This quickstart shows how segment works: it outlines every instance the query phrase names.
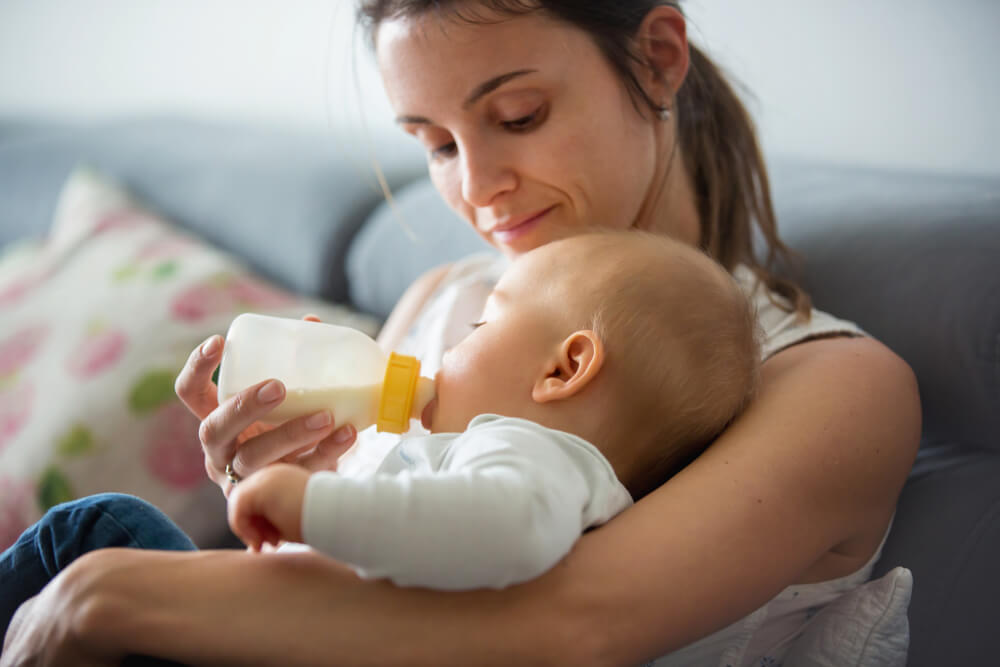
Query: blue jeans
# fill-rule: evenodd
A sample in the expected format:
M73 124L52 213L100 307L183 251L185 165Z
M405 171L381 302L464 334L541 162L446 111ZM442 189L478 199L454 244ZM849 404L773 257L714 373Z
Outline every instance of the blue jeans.
M5 634L10 621L19 605L36 594L61 571L81 555L104 547L124 547L163 550L196 550L195 544L170 519L154 506L136 497L121 494L105 493L54 506L35 524L23 533L17 542L0 555L0 642Z

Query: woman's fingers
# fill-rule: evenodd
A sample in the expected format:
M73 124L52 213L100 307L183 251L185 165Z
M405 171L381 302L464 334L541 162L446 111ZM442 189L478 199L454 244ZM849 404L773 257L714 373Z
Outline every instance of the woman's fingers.
M356 442L357 430L349 424L336 429L326 438L320 442L311 450L297 458L296 463L310 471L336 470L338 459Z
M218 407L217 388L212 381L212 376L221 359L223 341L221 336L213 335L193 351L175 381L175 392L187 408L199 419L203 419Z
M246 477L268 465L281 460L288 460L291 455L313 449L317 443L329 437L336 427L330 411L324 411L291 420L275 428L243 442L235 451L232 461L233 470L242 477Z
M353 444L357 432L351 427L337 430L331 414L327 411L289 421L271 430L257 423L285 399L285 386L277 380L269 380L250 387L219 405L216 388L211 377L220 362L224 340L219 336L212 336L192 352L175 383L175 390L182 401L201 421L199 436L205 453L207 473L227 492L227 466L239 477L246 477L268 465L280 461L296 462L312 470L335 468L338 457ZM303 320L319 322L316 316L308 314Z
M245 389L221 404L201 421L199 436L206 454L214 468L221 470L232 461L236 452L239 436L265 416L284 400L285 389L283 384L275 380L267 380Z

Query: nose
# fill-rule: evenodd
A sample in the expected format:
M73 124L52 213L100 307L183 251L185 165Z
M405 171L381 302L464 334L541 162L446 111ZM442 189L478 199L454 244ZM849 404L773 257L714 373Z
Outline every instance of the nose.
M462 196L466 203L473 207L480 208L492 205L498 197L505 193L512 191L517 187L517 177L514 171L500 153L485 147L467 146L462 153Z

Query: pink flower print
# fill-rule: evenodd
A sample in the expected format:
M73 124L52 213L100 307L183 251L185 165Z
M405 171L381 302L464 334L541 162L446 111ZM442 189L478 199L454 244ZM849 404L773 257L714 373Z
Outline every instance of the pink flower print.
M41 273L18 279L4 287L0 289L0 307L11 306L21 300L38 286L45 282L51 273L51 269Z
M143 211L135 209L119 209L105 213L98 221L94 227L93 232L94 235L121 229L130 229L148 221L151 219L149 215Z
M3 288L0 288L0 306L6 306L14 304L25 296L31 289L34 285L36 281L28 280L17 280Z
M34 491L33 485L29 482L23 482L15 479L3 477L0 481L0 551L4 550L13 544L30 525L29 516L32 510Z
M0 343L0 378L14 373L28 364L35 355L47 336L50 327L43 324L32 324L22 328Z
M185 254L196 245L191 239L181 236L172 235L153 240L142 246L135 254L135 261L151 261L176 258Z
M204 455L198 437L199 421L177 400L173 400L159 408L149 419L148 434L144 458L149 473L154 477L170 487L181 490L194 488L206 480Z
M280 307L290 304L294 299L289 293L248 276L242 276L235 279L230 286L230 290L235 300L240 306L248 308L259 308Z
M67 368L69 373L81 379L89 379L112 367L122 356L127 346L127 336L119 330L110 330L99 324L91 326L82 339L76 346L67 362Z
M171 312L176 319L187 322L197 322L211 315L222 313L229 313L241 309L259 309L283 306L294 302L294 297L284 291L247 276L221 274L187 289L176 296L171 305Z
M29 380L19 383L15 383L5 388L0 387L0 452L15 438L28 421L31 415L35 397L35 388L33 383Z
M224 286L220 286L215 279L194 285L178 294L171 303L171 312L174 317L179 320L192 323L197 322L213 314L231 311L233 306L232 297Z

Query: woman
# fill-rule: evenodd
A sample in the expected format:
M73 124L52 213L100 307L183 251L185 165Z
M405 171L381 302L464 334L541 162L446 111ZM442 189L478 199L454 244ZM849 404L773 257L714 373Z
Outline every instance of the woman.
M684 18L676 1L585 2L364 0L362 9L370 24L386 89L401 125L428 149L431 178L445 200L506 256L513 256L591 225L618 221L704 247L753 291L754 275L765 284L754 291L768 339L760 393L755 403L696 461L607 525L584 536L566 560L538 579L507 590L448 594L359 581L346 568L308 553L254 557L241 552L174 553L108 549L82 557L20 611L8 635L4 664L39 656L44 661L101 664L135 652L199 663L217 661L292 664L636 664L674 651L721 631L663 664L715 664L744 619L792 585L865 580L880 548L917 447L920 413L913 374L894 354L846 323L810 310L807 295L772 275L750 252L755 221L773 257L785 249L777 238L764 168L747 114L711 61L687 43ZM324 415L265 430L257 423L283 396L282 386L255 387L218 406L210 378L221 351L217 337L193 353L177 382L178 395L201 420L207 472L223 488L278 459L294 460L311 469L331 468L355 434ZM413 346L431 358L451 343L456 314L476 304L468 285L491 275L492 267L468 262L427 273L406 293L380 335L385 347ZM745 662L769 652L767 623L750 634Z

